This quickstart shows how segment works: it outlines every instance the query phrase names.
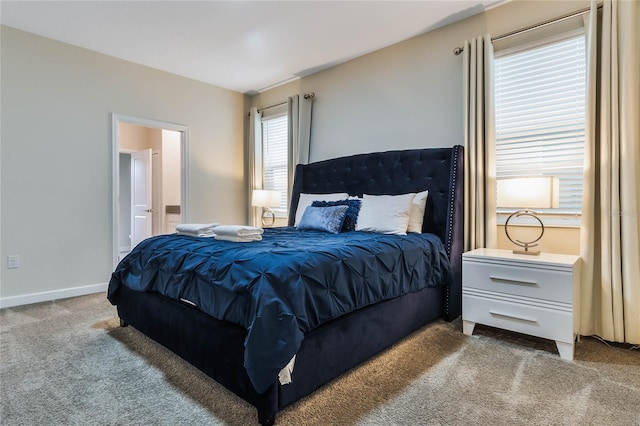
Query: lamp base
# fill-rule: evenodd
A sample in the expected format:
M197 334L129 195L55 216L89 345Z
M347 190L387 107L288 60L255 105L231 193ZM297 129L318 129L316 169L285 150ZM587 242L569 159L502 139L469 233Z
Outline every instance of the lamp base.
M271 227L274 225L275 221L275 215L274 211L270 208L266 207L263 207L263 210L261 218L262 226L265 227ZM270 221L268 221L269 216L270 217Z
M513 249L513 254L536 255L540 255L540 250L531 250L532 247L538 246L537 242L541 239L544 233L544 224L534 211L523 209L515 212L508 217L504 226L505 233L508 239L515 245L524 249ZM530 216L539 222L540 226L540 235L532 241L523 241L511 238L508 228L510 220L515 217L519 217L520 216Z
M513 249L513 253L515 254L532 255L540 255L540 251L538 250L533 251L531 250L521 250Z

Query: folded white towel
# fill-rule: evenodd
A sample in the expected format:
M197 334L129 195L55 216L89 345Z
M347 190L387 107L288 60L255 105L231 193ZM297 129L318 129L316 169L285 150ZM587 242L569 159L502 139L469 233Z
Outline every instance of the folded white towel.
M209 223L205 224L199 223L190 223L186 224L180 224L176 226L176 231L183 233L196 233L196 234L213 231L213 229L220 225L219 223Z
M176 235L183 235L197 237L214 237L215 235L216 234L212 231L202 232L182 232L178 231Z
M215 237L216 240L236 242L247 242L260 241L262 240L262 236L258 234L253 235L249 236L242 236L242 237L230 235L222 235L216 234Z
M234 236L241 237L245 236L262 235L264 231L262 228L249 226L237 225L221 225L216 227L214 231L216 235Z

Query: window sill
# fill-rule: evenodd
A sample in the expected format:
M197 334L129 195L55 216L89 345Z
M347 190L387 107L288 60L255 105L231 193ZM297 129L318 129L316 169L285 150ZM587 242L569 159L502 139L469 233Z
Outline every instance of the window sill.
M288 213L289 212L278 209L273 209L275 216L276 219L288 219Z
M581 224L581 215L571 214L539 214L538 216L542 221L545 227L568 228L579 228ZM539 222L532 218L524 216L526 217L519 217L510 221L509 226L539 226ZM507 219L511 213L497 213L497 225L502 226L505 224Z

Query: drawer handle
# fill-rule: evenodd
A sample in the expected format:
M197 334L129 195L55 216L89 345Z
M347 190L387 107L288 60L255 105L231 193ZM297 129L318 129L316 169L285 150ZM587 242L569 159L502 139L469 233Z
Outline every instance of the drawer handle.
M517 280L516 279L506 278L502 277L490 276L490 280L494 281L507 283L514 284L520 284L533 286L537 286L539 284L535 281Z
M495 311L491 310L489 311L491 315L498 316L515 319L528 322L534 323L538 323L537 319L534 318L517 315L504 313Z

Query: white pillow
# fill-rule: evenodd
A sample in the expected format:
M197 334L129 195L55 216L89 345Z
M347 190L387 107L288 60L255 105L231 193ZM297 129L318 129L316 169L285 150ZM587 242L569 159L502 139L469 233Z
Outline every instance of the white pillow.
M406 235L412 201L416 194L411 193L394 196L388 195L383 195L377 196L365 194L362 199L361 207L356 224L356 231L365 231L389 234Z
M315 194L300 193L300 195L296 212L295 221L294 225L298 226L306 208L311 205L315 201L335 201L347 199L350 195L346 193Z
M407 232L422 233L422 229L427 198L428 196L428 190L425 191L416 194L412 202L410 214L409 223L407 228Z

